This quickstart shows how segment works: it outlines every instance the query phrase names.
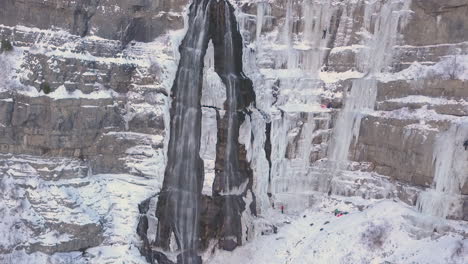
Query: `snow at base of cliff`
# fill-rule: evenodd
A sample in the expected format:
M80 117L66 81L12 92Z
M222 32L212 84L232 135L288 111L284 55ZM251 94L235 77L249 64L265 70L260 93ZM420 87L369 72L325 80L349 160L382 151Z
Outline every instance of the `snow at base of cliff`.
M285 263L290 264L363 263L416 263L421 264L468 263L468 226L463 222L438 219L416 212L414 208L395 200L364 200L356 197L347 198L317 194L314 207L306 210L300 214L291 215L283 214L278 210L270 210L264 217L257 220L257 226L274 225L278 227L278 232L270 234L266 232L247 244L231 252L219 251L212 256L207 256L207 264L222 264L253 263L260 264ZM336 209L350 213L337 218L332 212Z

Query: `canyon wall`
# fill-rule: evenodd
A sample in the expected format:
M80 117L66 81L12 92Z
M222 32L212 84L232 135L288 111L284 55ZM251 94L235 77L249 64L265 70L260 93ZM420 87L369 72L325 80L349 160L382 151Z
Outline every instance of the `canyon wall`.
M239 167L248 174L250 194L242 193L242 203L256 205L239 211L240 226L236 227L235 245L247 243L262 231L252 219L272 207L284 206L288 212L298 211L313 204L315 192L371 198L398 198L424 212L442 217L468 220L468 151L463 150L463 142L468 139L468 38L468 1L403 0L371 1L347 0L281 0L257 1L231 1L240 38L232 43L236 58L230 59L218 48L227 33L214 30L212 42L206 42L202 65L201 90L198 106L199 154L204 168L198 192L202 194L201 237L222 238L219 220L222 206L215 198L226 191L222 175L229 164L221 155L230 143L238 146ZM190 29L190 0L135 0L45 1L0 0L0 39L10 41L14 50L0 53L0 213L0 229L9 234L0 240L0 262L39 263L101 263L110 259L145 263L149 258L140 254L144 242L155 243L158 230L157 197L162 188L170 143L172 94L177 72L186 55L179 48ZM228 64L235 61L242 66L234 72L251 82L256 99L237 106L244 109L235 127L234 138L228 136L229 110L236 96L228 86L220 62ZM157 258L173 262L178 258L169 251ZM205 248L213 247L209 239L202 243ZM177 249L175 241L168 248Z

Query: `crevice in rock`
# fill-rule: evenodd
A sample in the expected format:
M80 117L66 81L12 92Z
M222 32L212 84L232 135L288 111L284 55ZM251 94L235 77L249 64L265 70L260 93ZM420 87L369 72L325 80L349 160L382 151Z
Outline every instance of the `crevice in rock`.
M216 111L223 110L215 106L204 105L200 106L203 108L207 108L214 109Z
M269 166L268 183L271 184L271 170L272 166L271 155L272 150L271 137L271 122L267 122L266 125L265 133L266 139L264 147L266 156Z

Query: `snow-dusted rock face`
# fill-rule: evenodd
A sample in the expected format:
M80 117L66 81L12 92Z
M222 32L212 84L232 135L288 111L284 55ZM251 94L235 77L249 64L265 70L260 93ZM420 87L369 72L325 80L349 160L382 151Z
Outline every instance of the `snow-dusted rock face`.
M18 0L2 2L0 23L9 26L21 25L43 29L61 28L75 35L81 36L94 35L108 39L119 40L125 43L134 39L141 41L151 41L165 32L169 29L180 29L183 25L183 19L180 13L188 1L182 0L153 0L149 1L141 0L98 0L76 1L54 1L34 0L30 1Z
M238 142L253 175L252 193L243 197L244 203L256 205L242 212L241 244L255 244L258 235L273 232L278 224L272 210L284 209L285 213L294 214L317 205L321 195L359 197L367 199L398 199L431 216L468 220L468 153L462 145L468 138L468 4L466 0L340 0L231 0L243 41L243 72L252 81L256 97L239 129ZM143 239L155 243L158 226L156 207L163 181L169 135L171 91L180 57L178 47L187 30L188 0L122 1L118 0L84 1L5 0L0 7L0 40L10 40L14 49L0 54L0 263L147 263L148 258L140 254ZM217 146L221 146L218 127L223 126L228 89L216 72L214 44L209 42L203 70L201 138L200 155L204 162L203 203L206 214L200 219L205 237L219 237L214 228L219 220L213 184L222 167L217 160ZM424 216L415 212L402 222L412 238L432 226L415 218ZM175 263L178 252L172 237L171 251L157 257ZM397 251L382 259L398 263L407 252ZM465 263L463 256L467 246L461 242L461 259L452 254L448 263ZM457 227L437 231L436 237L453 234L461 234ZM339 263L338 256L330 259L320 247L317 259ZM223 256L212 257L204 253L203 262L218 263ZM305 263L303 254L294 256L291 263ZM369 263L365 256L351 255L356 262ZM219 248L214 242L205 247ZM382 229L398 227L384 224Z

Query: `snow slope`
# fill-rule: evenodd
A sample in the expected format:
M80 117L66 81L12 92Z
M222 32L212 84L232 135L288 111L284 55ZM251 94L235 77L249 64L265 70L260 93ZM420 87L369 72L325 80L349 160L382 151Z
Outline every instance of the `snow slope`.
M298 215L283 215L277 210L271 210L259 221L268 221L278 227L278 233L258 237L253 241L233 252L219 252L209 257L207 263L214 264L235 264L239 263L274 264L284 264L371 263L418 263L423 264L468 263L468 225L455 221L443 220L420 214L412 208L398 201L390 200L363 200L359 198L347 198L317 194L314 207L306 210ZM337 217L332 213L334 209L349 211L348 215Z

